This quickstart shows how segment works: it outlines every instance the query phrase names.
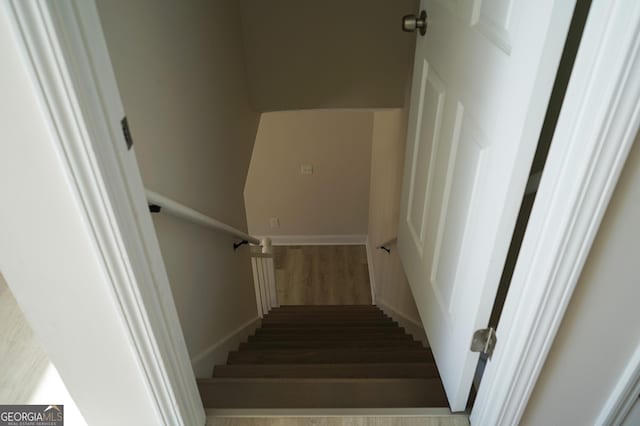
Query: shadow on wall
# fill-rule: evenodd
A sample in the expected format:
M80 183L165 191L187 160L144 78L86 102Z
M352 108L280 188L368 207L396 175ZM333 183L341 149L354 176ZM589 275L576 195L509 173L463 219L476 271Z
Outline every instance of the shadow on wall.
M97 5L119 88L135 142L135 151L144 184L147 188L242 230L247 230L243 192L260 114L250 107L242 44L240 3L235 0L204 0L172 1L142 0L131 2L124 0L98 0ZM246 247L234 252L231 248L233 241L227 235L208 230L179 219L160 214L152 216L189 354L198 377L211 376L213 349L239 328L257 318L249 255Z
M408 107L400 109L374 112L371 169L371 177L368 236L368 249L372 253L371 257L376 303L395 312L397 316L401 316L421 329L421 322L414 299L402 266L395 243L390 245L390 254L375 248L382 243L397 236L405 152Z
M258 111L276 111L321 108L377 108L402 107L407 71L411 65L415 35L402 32L400 23L402 15L417 12L417 0L327 0L319 2L302 2L295 0L242 0L243 34L252 104Z

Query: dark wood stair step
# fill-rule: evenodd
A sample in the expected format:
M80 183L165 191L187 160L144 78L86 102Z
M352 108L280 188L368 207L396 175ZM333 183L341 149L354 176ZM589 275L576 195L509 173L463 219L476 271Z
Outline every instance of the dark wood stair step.
M270 312L325 312L329 311L334 312L385 312L375 305L279 305L281 306L271 308Z
M292 312L301 313L326 313L328 312L333 313L384 313L384 311L373 305L342 305L338 306L324 305L319 305L297 306L288 305L273 308L268 312L273 313L288 313Z
M360 305L281 305L277 307L272 308L272 311L381 311L381 309L375 305L366 305L362 304Z
M203 403L205 408L388 408L411 407L447 407L447 402L440 381L434 378L422 379L393 378L359 379L342 378L318 379L224 378L198 379L198 385Z
M294 316L290 318L278 318L266 316L262 320L262 324L273 323L279 323L306 324L310 323L329 324L329 325L345 323L393 323L394 321L390 318L382 318L384 317L373 318L351 317L353 318L341 317L337 318L331 317L298 317Z
M348 340L288 340L266 341L257 341L253 340L248 343L241 343L239 347L239 351L248 350L273 349L284 348L282 349L293 348L384 348L398 348L402 349L415 348L419 349L423 347L421 343L414 340L365 340L361 341L352 339Z
M302 326L300 327L275 327L261 328L255 331L255 336L262 336L289 335L312 336L346 336L350 338L356 336L409 336L401 327L350 327L346 328L326 327L308 327Z
M287 309L286 307L272 308L269 313L285 314L287 313L310 314L325 314L329 313L334 314L384 314L384 311L374 307L372 308L360 308L350 309L349 307L345 308L326 307L316 306L311 306L304 308L291 308Z
M261 328L269 328L276 327L289 328L293 327L298 328L303 327L331 327L338 328L361 327L400 327L397 323L391 320L352 320L330 321L318 321L320 320L308 321L303 320L297 321L274 321L266 319L262 319Z
M437 369L434 363L356 363L352 364L249 364L219 365L214 368L213 377L255 378L259 377L268 378L435 378L439 377Z
M267 315L344 315L348 316L369 315L386 315L382 310L375 308L367 308L349 309L313 307L303 308L284 308L272 308Z
M258 334L253 336L249 336L248 342L268 342L291 341L299 342L316 341L320 342L327 341L349 341L353 340L363 342L367 342L381 340L389 341L391 340L400 342L413 340L412 335L395 333L367 334L338 334L332 333L320 334L316 333L308 335L302 334L279 333L273 334Z
M264 316L264 319L286 321L284 320L294 321L299 319L312 320L310 319L319 320L335 319L342 320L367 319L387 320L392 319L381 312L361 313L327 313L323 314L315 313L275 313L271 312Z
M331 314L323 315L293 314L289 315L281 314L266 314L262 321L297 321L301 320L313 322L314 321L332 321L336 322L345 321L393 321L390 317L378 314L370 315L335 315Z
M389 350L389 348L367 348L366 350L352 349L271 349L234 351L229 353L227 364L302 364L311 363L315 364L322 363L347 363L404 362L434 362L433 356L429 350L423 349L401 349Z

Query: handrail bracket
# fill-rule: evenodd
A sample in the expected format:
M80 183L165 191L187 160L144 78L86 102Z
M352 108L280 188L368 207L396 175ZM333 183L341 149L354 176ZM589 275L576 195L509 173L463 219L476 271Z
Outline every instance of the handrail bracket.
M249 244L249 241L245 240L241 240L241 241L233 243L233 247L234 251L236 250L243 245L248 244Z

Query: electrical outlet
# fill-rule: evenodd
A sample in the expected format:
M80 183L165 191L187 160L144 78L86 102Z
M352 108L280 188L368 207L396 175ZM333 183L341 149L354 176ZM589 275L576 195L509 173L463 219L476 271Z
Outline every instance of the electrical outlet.
M275 228L279 228L280 226L279 218L277 217L273 217L271 218L270 219L270 226L272 229Z
M313 174L313 165L311 164L301 164L300 168L301 174L305 174L309 175Z

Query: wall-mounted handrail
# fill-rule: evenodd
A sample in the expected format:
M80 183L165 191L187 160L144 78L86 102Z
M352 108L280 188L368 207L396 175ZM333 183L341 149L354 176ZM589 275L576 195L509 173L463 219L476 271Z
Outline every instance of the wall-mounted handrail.
M391 249L391 245L395 244L397 241L397 236L396 236L385 241L375 248L383 250L390 254Z
M173 216L178 217L199 225L221 231L229 234L249 243L262 246L262 251L268 254L271 250L271 242L269 238L261 240L220 221L195 210L167 197L147 189L145 191L148 203L153 206L156 206L154 210L158 212L162 211Z

